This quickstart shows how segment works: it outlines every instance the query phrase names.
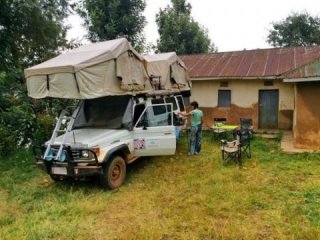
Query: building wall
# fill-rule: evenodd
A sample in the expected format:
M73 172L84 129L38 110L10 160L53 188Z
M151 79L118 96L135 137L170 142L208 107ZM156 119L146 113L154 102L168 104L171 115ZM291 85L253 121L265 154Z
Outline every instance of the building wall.
M297 83L296 88L296 109L295 116L294 137L294 142L295 146L299 148L316 149L320 150L320 109L319 105L320 93L320 82L306 82L304 83Z
M214 117L226 117L229 124L240 124L240 118L252 118L254 126L257 130L259 121L259 90L264 90L279 89L279 106L278 125L279 129L292 129L294 102L294 84L284 83L280 80L273 80L273 86L264 86L264 80L246 80L242 79L240 80L228 80L228 87L221 87L221 81L217 80L196 80L192 81L192 94L191 99L199 102L200 107L204 112L205 124L208 126L212 126ZM226 89L231 90L231 107L225 108L218 107L218 89Z

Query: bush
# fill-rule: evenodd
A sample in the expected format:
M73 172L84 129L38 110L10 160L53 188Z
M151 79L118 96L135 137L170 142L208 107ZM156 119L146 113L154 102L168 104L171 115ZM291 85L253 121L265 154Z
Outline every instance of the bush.
M33 141L32 141L34 146L40 146L51 137L53 129L54 129L55 121L56 123L55 117L46 113L42 113L44 114L38 114L36 118L35 129L35 131L33 137Z
M15 136L5 127L6 126L0 125L0 140L1 138L0 145L0 156L7 156L14 152L14 151L16 148L16 140Z

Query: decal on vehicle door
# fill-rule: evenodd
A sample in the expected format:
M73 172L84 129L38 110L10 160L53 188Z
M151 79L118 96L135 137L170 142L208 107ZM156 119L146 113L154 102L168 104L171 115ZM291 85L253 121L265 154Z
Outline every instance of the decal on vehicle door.
M156 139L150 139L146 141L146 146L148 149L151 148L158 148L159 146L158 140Z
M138 139L134 139L134 149L138 149L137 150L141 149L145 149L145 140L144 138L140 138Z

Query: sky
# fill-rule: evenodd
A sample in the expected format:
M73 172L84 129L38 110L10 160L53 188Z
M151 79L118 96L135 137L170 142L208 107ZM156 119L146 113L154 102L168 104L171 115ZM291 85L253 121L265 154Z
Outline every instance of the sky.
M204 26L208 31L209 37L216 46L219 52L243 50L244 49L270 48L271 46L266 43L267 36L269 31L272 27L272 22L277 22L284 19L293 12L299 12L306 11L313 16L320 16L320 0L226 0L186 0L191 4L192 8L191 14L195 21ZM169 0L146 0L147 5L144 14L148 23L145 28L144 32L147 43L156 43L157 38L159 37L155 20L155 16L159 11L160 8L164 8L172 2ZM72 28L67 36L70 38L76 38L79 40L84 39L85 30L81 25L81 19L75 15L68 18Z

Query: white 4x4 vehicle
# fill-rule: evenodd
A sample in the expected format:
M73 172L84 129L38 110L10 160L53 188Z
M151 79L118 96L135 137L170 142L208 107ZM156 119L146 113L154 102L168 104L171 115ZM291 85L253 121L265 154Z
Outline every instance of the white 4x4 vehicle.
M64 112L61 114L51 138L43 147L42 154L36 165L45 170L54 180L62 180L69 177L77 179L88 176L99 176L102 186L113 189L119 187L124 182L126 175L126 165L134 161L141 156L171 155L175 154L176 146L176 131L178 127L184 125L183 119L179 118L177 113L185 111L182 95L141 95L135 96L124 95L120 96L111 96L93 99L82 100L79 105L73 113L72 117L66 117Z

